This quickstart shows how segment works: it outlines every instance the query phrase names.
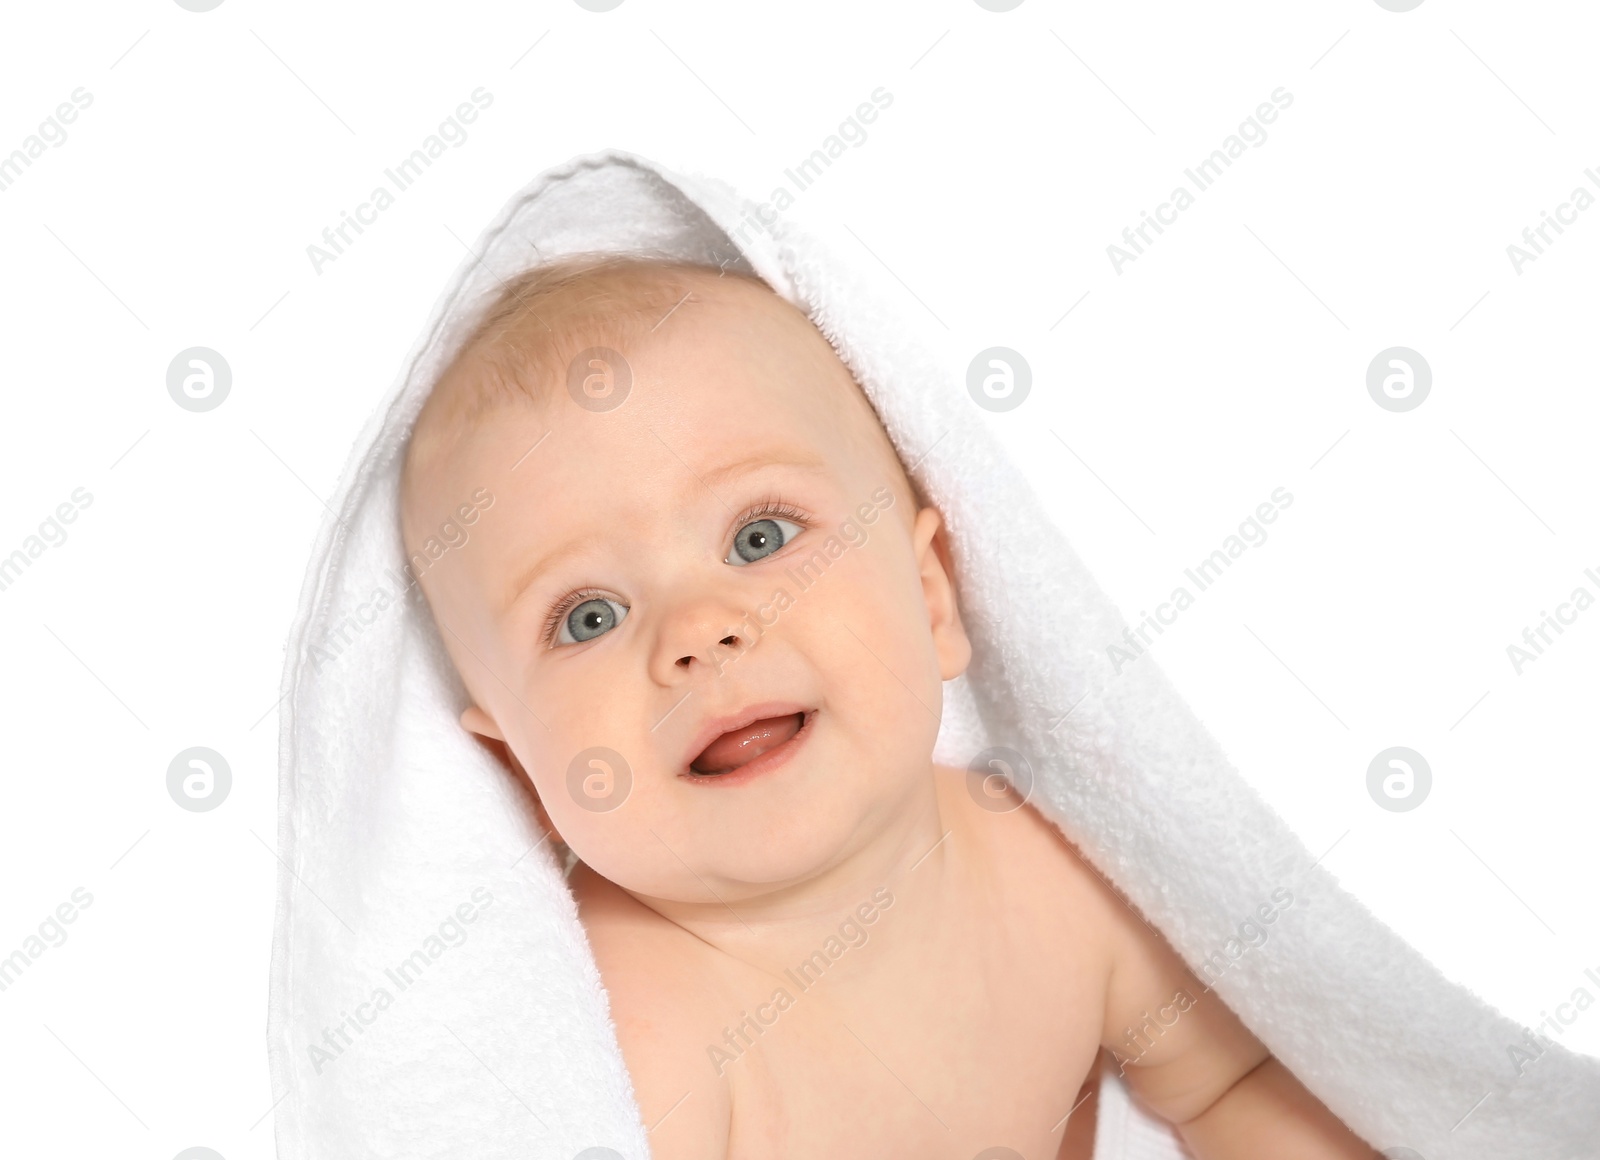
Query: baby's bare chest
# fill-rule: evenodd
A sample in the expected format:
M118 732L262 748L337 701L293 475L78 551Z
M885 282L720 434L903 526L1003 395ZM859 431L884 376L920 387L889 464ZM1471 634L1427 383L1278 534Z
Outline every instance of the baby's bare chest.
M1055 1156L1067 1118L1095 1061L1096 1030L1059 1007L1070 995L1037 996L1030 1007L1021 995L950 995L942 1002L917 1002L910 987L906 995L867 1006L829 1005L803 993L761 1012L722 1042L733 1107L729 1157L826 1156L841 1158L913 1155L967 1160L999 1145L1034 1157Z
M1077 930L1066 917L1046 917L1021 898L986 929L952 931L930 943L907 946L883 938L843 952L825 967L796 965L718 979L704 1024L707 1066L726 1079L732 1102L730 1158L788 1156L873 1157L908 1155L968 1159L999 1145L1029 1157L1056 1156L1066 1121L1098 1056L1104 991L1092 931Z

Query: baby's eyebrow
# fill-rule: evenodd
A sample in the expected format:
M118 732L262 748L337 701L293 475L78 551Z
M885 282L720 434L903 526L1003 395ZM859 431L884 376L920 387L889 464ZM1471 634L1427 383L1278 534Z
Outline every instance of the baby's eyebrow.
M748 473L759 469L780 466L819 471L825 469L827 465L820 458L810 455L795 455L782 459L767 453L756 453L706 471L699 478L708 486L724 482L735 476Z
M575 539L567 542L559 548L541 557L528 568L511 580L506 587L502 609L508 609L522 598L544 574L574 555L578 554L583 544L583 540Z

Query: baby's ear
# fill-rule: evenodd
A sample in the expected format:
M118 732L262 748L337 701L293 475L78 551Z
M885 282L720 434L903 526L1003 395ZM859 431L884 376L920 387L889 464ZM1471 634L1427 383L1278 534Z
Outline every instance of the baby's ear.
M491 718L474 704L463 712L460 721L464 728L475 735L479 743L493 754L499 762L523 784L531 795L539 822L561 848L566 845L545 808L535 785Z
M495 740L504 742L504 737L488 714L474 704L462 712L460 720L461 725L470 732Z
M918 510L913 527L913 547L917 554L931 630L940 665L942 679L951 680L966 670L971 658L971 645L961 621L948 535L940 513L931 505Z

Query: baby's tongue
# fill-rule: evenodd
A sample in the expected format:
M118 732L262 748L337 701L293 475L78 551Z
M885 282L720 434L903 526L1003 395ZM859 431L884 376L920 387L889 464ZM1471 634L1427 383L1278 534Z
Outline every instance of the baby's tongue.
M722 734L693 762L691 768L700 773L724 772L743 765L794 736L802 725L801 715L797 713L759 720L739 729Z

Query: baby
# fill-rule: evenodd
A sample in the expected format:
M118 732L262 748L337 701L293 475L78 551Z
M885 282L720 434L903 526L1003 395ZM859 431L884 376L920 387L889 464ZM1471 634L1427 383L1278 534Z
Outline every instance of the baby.
M1137 1098L1174 1125L1200 1160L1369 1160L1376 1155L1307 1091L1038 813L997 776L969 794L967 770L932 763L943 689L970 661L941 513L921 500L862 390L814 323L755 277L648 257L582 256L540 267L507 285L425 403L409 446L402 481L402 521L409 554L462 498L484 487L498 498L470 542L424 574L425 597L472 702L460 721L536 792L540 821L569 858L569 878L656 1160L797 1157L1090 1157L1099 1055L1108 1050Z

